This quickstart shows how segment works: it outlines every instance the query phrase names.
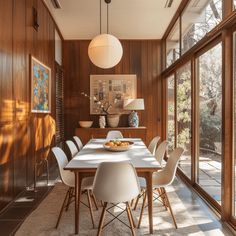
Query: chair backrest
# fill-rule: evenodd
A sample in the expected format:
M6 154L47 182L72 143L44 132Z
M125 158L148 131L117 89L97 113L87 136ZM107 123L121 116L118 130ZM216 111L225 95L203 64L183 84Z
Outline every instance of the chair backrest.
M76 136L73 136L73 138L75 141L80 151L82 149L83 147L83 146L82 142L80 138Z
M113 131L109 131L107 134L107 135L106 139L110 139L108 140L115 139L122 139L123 137L122 133L119 131L115 130Z
M153 138L150 143L148 147L148 149L154 156L156 151L156 150L158 142L159 142L160 138L161 137L157 136Z
M164 140L166 141L164 141L157 147L155 155L156 160L160 163L161 167L162 165L163 160L166 150L167 150L168 142L169 141Z
M79 151L73 141L69 140L67 140L66 143L70 151L72 159Z
M174 149L170 154L165 167L160 171L159 171L153 175L154 179L156 174L157 179L154 181L153 181L155 185L155 183L157 180L157 184L161 183L163 185L168 185L172 183L174 179L176 172L179 160L184 151L183 148L179 148L181 147Z
M97 199L110 203L118 203L130 201L136 197L137 197L140 192L140 187L135 168L130 163L126 162L104 162L99 165L96 173L94 183L93 191Z
M74 187L74 173L70 171L66 170L64 170L64 167L68 164L68 160L65 153L64 152L61 148L57 147L53 147L52 150L53 153L57 161L58 166L61 179L63 183L71 187Z

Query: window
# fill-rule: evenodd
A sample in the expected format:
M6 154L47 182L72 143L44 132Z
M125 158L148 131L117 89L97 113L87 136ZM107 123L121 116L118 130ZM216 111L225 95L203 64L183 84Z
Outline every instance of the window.
M197 58L198 76L198 125L198 155L198 183L208 194L220 204L221 202L221 180L222 158L222 44L220 43L208 51Z
M173 149L175 146L175 81L174 74L167 79L168 87L168 124L167 128L168 140L169 144L168 145L169 150L173 150Z
M166 40L166 67L168 67L176 61L180 56L180 25L179 20L178 20L169 34Z
M188 50L193 46L200 40L219 23L222 19L222 0L192 0L187 7L182 16L182 30L181 28L182 36L182 49L181 54L185 53Z
M184 149L184 153L181 157L180 162L180 167L191 180L191 63L189 62L177 70L176 78L177 80L177 102L176 100L177 106L177 147L181 147Z

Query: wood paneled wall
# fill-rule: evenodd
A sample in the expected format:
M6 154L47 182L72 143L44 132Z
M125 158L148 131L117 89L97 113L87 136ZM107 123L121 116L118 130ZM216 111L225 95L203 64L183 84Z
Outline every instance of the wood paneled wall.
M74 133L75 129L78 125L78 120L94 120L94 126L98 128L98 116L91 116L89 110L89 100L80 95L81 92L85 92L89 94L90 84L90 74L137 74L137 93L139 98L144 98L145 102L145 111L139 112L141 120L140 122L140 126L147 126L147 143L156 135L161 135L162 131L161 121L162 123L161 105L162 107L161 82L160 76L161 70L161 45L159 40L122 40L121 42L124 50L121 62L113 68L104 70L93 65L89 60L87 50L90 41L86 40L74 41L65 41L63 51L63 63L65 71L65 126L66 138L71 138ZM120 126L127 126L127 116L123 115L120 122Z
M33 182L34 174L34 163L41 158L48 158L50 147L53 142L55 130L55 91L54 68L54 34L55 26L53 20L44 4L42 0L1 0L0 3L0 210L10 202L21 191ZM30 55L34 56L50 67L52 70L52 113L47 115L37 114L31 114L30 109ZM32 9L33 6L37 9L39 26L38 32L32 27L33 23Z

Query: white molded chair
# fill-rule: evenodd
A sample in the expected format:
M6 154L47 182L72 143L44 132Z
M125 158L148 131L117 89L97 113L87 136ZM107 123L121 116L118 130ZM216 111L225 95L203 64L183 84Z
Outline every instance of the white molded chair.
M73 141L69 140L68 141L67 139L66 144L69 149L71 154L71 158L75 158L74 157L79 151Z
M173 181L175 177L176 172L179 160L184 151L182 148L175 148L171 153L168 159L165 167L161 170L157 172L153 173L153 188L156 189L159 195L158 197L160 197L166 209L169 209L175 226L177 230L177 224L170 204L169 199L166 192L165 187L171 184ZM147 196L147 192L145 190L144 197L142 207L139 220L138 227L139 229L141 222L143 213L145 206ZM141 186L142 188L146 188L146 186Z
M168 141L165 140L159 144L156 150L155 155L156 160L160 163L161 167L162 165L162 164L165 154L167 150L168 145Z
M82 142L80 138L76 136L73 136L73 138L75 141L80 151L82 149L83 147L83 146Z
M56 225L56 229L58 226L64 209L67 211L74 195L75 180L73 172L66 170L64 170L64 167L68 164L68 160L64 152L61 148L57 147L52 147L52 151L57 161L57 162L59 169L60 177L62 181L65 185L69 187L62 205L58 218ZM82 191L86 192L88 201L88 207L87 205L83 203L85 205L89 208L93 227L95 227L93 213L91 201L91 196L93 200L96 208L98 210L95 198L92 192L93 186L94 177L87 177L82 180Z
M122 139L123 137L122 133L119 131L115 130L113 131L109 131L107 134L106 140L107 139L109 140L114 139Z
M158 162L158 164L159 162L162 168L162 164L164 157L166 151L168 146L168 140L167 142L166 140L162 142L157 148L155 153L155 157ZM146 182L145 178L141 177L138 178L141 186L144 186L144 188L142 188L142 192L138 197L136 200L134 208L134 210L136 210L139 200L144 194L144 192L146 188Z
M132 165L132 164L125 162L105 162L100 164L97 170L95 177L93 191L96 198L104 202L103 208L99 224L97 235L101 235L101 232L103 228L103 224L104 218L108 203L112 204L114 206L122 202L126 203L126 207L125 211L127 212L128 217L132 234L135 235L134 227L134 220L131 211L129 202L133 199L138 196L140 192L140 188L137 176L136 171ZM113 220L109 221L104 227L108 225ZM110 211L106 211L109 213L114 216Z
M159 142L160 138L161 137L157 136L153 138L150 143L148 147L148 149L154 156L156 151L156 150L158 142Z

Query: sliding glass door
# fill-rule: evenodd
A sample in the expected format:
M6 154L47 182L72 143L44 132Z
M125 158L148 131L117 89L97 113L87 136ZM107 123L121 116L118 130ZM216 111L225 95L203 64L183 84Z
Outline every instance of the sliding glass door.
M197 154L198 166L197 181L201 188L202 188L217 202L221 205L221 184L222 162L222 44L221 42L198 57L196 61L197 67L197 81L198 87L197 96L197 124L198 148Z

